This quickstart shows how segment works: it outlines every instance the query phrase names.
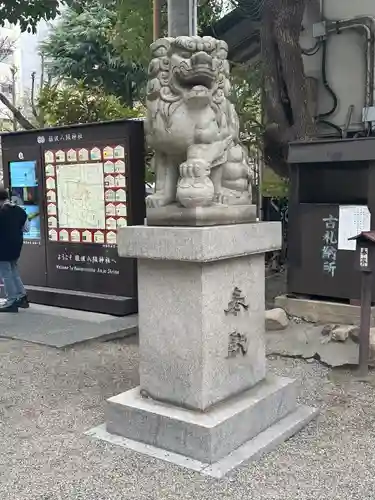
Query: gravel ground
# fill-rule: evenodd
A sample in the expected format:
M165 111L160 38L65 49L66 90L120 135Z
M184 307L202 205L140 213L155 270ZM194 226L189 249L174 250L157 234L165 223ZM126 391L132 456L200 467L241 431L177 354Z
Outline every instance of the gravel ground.
M325 500L329 499L362 500L375 498L374 470L375 426L375 377L367 383L356 382L348 371L333 372L315 363L309 364L298 360L274 358L269 361L271 370L277 373L298 378L302 384L302 401L321 407L320 418L273 452L254 464L241 467L223 480L202 477L196 473L86 437L83 432L103 421L103 404L105 399L137 384L138 349L134 339L103 344L85 344L66 351L14 341L0 340L0 500L126 500L130 499L159 500L181 499L198 500L272 500Z
M266 308L270 309L274 307L274 300L276 296L282 295L286 293L286 286L287 276L285 271L282 272L270 273L266 275L265 290L265 294Z

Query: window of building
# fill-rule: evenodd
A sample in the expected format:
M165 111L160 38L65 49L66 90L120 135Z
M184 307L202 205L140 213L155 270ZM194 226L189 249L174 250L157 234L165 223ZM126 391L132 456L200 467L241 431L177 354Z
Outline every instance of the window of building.
M0 83L0 91L5 94L10 94L10 96L13 92L13 84L9 83Z

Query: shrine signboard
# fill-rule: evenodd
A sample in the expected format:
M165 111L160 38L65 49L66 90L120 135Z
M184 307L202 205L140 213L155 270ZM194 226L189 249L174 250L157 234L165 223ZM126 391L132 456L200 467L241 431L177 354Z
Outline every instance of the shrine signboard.
M136 275L135 260L117 257L117 230L127 225L143 225L145 213L144 161L143 148L143 122L136 120L123 120L113 122L4 134L2 140L5 185L10 188L13 201L25 209L30 219L30 231L25 236L24 250L20 262L21 272L32 301L43 303L122 315L136 312Z

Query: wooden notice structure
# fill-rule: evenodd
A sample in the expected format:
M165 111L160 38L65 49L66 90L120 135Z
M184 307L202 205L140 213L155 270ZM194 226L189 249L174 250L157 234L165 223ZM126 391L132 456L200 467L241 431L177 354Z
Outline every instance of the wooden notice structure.
M360 271L362 275L361 284L361 305L360 322L359 345L359 372L360 376L365 376L368 374L369 352L369 336L371 320L372 273L375 266L375 231L364 231L349 240L356 240L356 254L355 265L356 269Z

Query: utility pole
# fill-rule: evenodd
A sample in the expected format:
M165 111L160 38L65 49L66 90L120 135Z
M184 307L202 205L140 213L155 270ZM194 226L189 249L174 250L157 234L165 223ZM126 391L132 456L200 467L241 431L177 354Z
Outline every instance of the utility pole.
M168 0L168 36L172 37L181 36L193 36L197 35L197 0Z
M12 83L12 103L15 108L16 106L16 76L17 68L14 66L11 67ZM17 129L17 121L13 112L13 130L16 131Z
M162 0L153 0L153 39L154 41L161 37L161 8Z

